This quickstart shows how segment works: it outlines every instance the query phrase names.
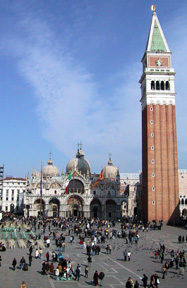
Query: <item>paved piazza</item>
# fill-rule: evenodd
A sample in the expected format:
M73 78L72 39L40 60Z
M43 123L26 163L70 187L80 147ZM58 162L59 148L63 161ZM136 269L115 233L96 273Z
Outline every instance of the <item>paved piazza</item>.
M20 249L17 245L14 249L8 249L4 252L0 252L2 259L2 266L0 267L1 287L6 288L13 288L20 287L22 281L26 282L27 288L44 287L54 288L63 287L88 287L93 286L92 279L96 269L99 273L101 270L105 273L105 277L102 283L102 287L120 288L124 288L128 277L132 277L133 281L138 280L140 287L143 287L140 277L145 273L149 279L152 274L156 273L162 278L161 267L164 265L160 263L160 259L154 259L154 251L159 248L159 243L164 244L166 248L164 264L166 260L170 260L170 252L172 249L176 250L186 250L187 244L186 242L181 244L178 243L178 235L185 236L186 240L187 231L181 228L177 228L164 225L161 231L159 230L154 230L147 232L139 231L140 238L138 244L126 244L124 238L108 240L107 239L105 244L99 244L101 247L101 251L99 255L92 256L93 261L91 267L89 269L88 278L84 278L84 270L87 259L86 250L80 248L79 239L75 236L74 244L70 244L69 236L66 237L66 249L62 257L73 260L74 267L75 269L78 263L81 265L81 276L79 282L74 280L68 281L56 281L54 276L41 274L42 262L47 259L45 257L47 251L51 251L56 248L55 242L52 238L50 249L45 247L42 259L35 259L35 249L33 252L33 258L32 265L28 271L22 271L18 266L14 272L12 269L12 261L15 256L18 263L23 255L28 263L28 258L29 252L28 248L24 249ZM180 288L187 288L187 273L185 268L184 276L179 275L179 271L174 268L170 268L165 278L165 279L160 279L159 287ZM131 251L131 261L124 261L123 252L126 249ZM112 246L112 254L106 254L105 245L110 242ZM120 224L118 223L115 228L109 228L112 229L120 229ZM0 234L0 238L2 238L2 231ZM45 234L48 235L47 228ZM57 262L54 265L56 269ZM37 229L36 234L39 233Z

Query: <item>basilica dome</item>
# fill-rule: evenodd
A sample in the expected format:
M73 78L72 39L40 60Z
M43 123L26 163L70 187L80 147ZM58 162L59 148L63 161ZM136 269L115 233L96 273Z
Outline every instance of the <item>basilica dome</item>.
M59 175L59 171L57 167L53 165L53 160L52 162L51 157L47 163L47 165L42 168L42 174L44 178L48 177L52 178L50 177L58 177Z
M116 179L116 176L119 175L119 169L115 166L113 165L113 161L111 159L111 155L109 158L108 165L107 164L104 168L103 174L103 177L109 179Z
M91 172L91 166L89 162L84 156L85 155L82 149L78 149L77 154L76 152L76 157L69 161L66 167L66 173L69 173L72 169L73 171L76 170L77 172L81 172L83 174L90 174Z

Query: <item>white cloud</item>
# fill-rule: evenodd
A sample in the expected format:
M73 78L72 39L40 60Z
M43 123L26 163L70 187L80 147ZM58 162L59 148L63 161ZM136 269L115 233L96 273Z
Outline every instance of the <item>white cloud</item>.
M73 58L73 54L64 47L60 47L58 42L55 42L54 35L44 23L35 19L32 23L32 28L30 28L28 19L24 19L22 23L26 29L27 38L23 41L18 38L13 39L11 47L14 49L14 54L19 56L18 66L21 73L34 89L38 98L38 104L37 112L42 124L42 136L51 142L69 158L74 153L77 142L81 140L85 147L91 163L98 169L108 161L108 153L111 152L115 160L114 163L120 167L132 166L129 151L135 151L138 146L136 141L140 126L137 122L139 121L140 105L138 101L140 97L140 90L133 86L138 83L137 67L133 67L128 73L123 72L119 75L113 76L118 84L118 88L113 87L110 83L110 78L105 85L111 85L111 95L106 95L104 86L101 90L102 83L95 83L91 74L86 69L86 65Z

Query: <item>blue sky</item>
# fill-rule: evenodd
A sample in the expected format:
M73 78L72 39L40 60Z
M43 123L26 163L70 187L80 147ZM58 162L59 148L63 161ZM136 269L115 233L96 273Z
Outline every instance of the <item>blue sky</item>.
M60 170L65 169L69 160L75 157L78 142L82 142L86 158L90 161L93 173L99 173L108 160L110 152L114 163L123 172L138 172L141 168L141 121L140 86L138 82L142 72L141 59L144 53L152 17L151 4L157 4L157 14L172 54L172 65L176 72L176 113L177 119L179 168L187 169L187 127L186 114L187 108L186 93L187 89L186 72L187 55L186 51L187 43L186 33L187 29L187 0L167 0L163 1L157 0L152 1L146 0L79 0L7 1L0 0L0 58L1 136L0 165L5 164L5 175L11 175L17 177L23 177L34 169L40 169L40 163L47 164L51 150L53 163Z

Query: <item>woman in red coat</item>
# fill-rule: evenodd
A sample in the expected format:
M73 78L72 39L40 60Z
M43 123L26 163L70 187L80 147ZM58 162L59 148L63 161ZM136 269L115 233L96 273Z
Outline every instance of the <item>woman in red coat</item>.
M96 286L98 285L98 280L99 276L97 270L96 270L93 277L95 287Z

